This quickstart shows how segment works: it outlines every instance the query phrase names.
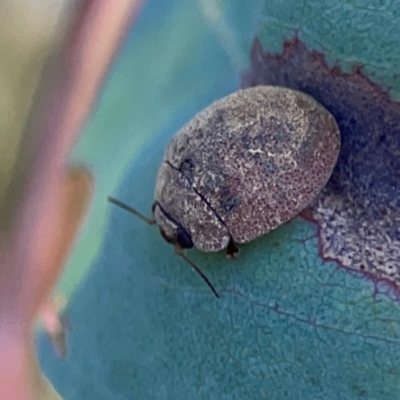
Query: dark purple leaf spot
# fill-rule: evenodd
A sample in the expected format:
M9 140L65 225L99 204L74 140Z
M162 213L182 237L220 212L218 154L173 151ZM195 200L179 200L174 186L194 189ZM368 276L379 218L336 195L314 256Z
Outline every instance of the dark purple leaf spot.
M251 54L251 68L243 77L242 86L254 86L263 84L283 86L303 91L311 95L328 109L335 117L340 128L342 140L342 147L337 165L329 182L304 216L318 224L321 255L324 259L333 260L350 269L360 271L373 278L376 282L383 281L389 282L398 289L400 288L400 103L392 101L387 92L366 77L359 66L354 66L352 73L345 73L337 66L331 68L327 65L324 54L310 50L296 37L285 42L283 54L271 54L264 51L259 41L255 39Z

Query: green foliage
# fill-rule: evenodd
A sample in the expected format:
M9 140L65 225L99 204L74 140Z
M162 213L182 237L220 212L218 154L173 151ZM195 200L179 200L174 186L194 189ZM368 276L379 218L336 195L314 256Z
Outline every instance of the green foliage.
M241 258L231 263L221 254L203 254L194 250L189 254L208 276L223 297L218 301L203 283L160 237L157 230L106 203L106 196L112 194L143 212L150 213L155 176L165 144L178 128L203 106L237 88L242 63L231 60L246 59L253 37L259 32L267 48L280 49L284 35L292 35L295 28L305 42L347 61L363 62L380 83L396 83L396 60L400 55L397 39L391 33L399 23L398 1L386 2L379 8L373 2L339 1L332 10L331 1L280 2L254 1L251 8L248 2L223 2L223 20L228 29L216 29L195 7L222 3L210 1L152 1L148 5L128 39L75 155L93 165L97 181L96 198L88 223L61 288L72 294L79 282L79 288L72 296L68 310L73 327L70 342L70 355L66 361L57 361L44 337L38 341L44 368L66 399L291 399L393 399L400 395L398 375L400 367L397 355L400 345L398 302L392 299L390 290L376 295L376 287L367 279L319 259L314 226L295 220L261 239L241 247ZM337 45L338 32L357 43L354 37L368 39L371 31L361 27L374 26L375 37L385 36L386 53L379 50L372 37L368 44L370 51L353 50L350 45L340 51ZM321 26L327 19L328 11L336 13L331 36ZM383 25L378 23L388 12L393 17ZM83 283L82 277L90 265L91 269ZM349 6L353 11L352 18L346 17ZM231 57L232 45L239 56ZM263 19L257 13L263 4Z

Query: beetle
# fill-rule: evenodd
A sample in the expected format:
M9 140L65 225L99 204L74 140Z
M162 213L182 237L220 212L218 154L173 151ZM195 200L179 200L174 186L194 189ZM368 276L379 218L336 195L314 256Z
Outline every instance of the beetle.
M227 249L227 257L235 257L238 252L237 243L245 243L265 234L290 220L310 204L327 182L332 173L338 157L340 146L340 132L334 117L312 97L300 91L276 86L257 86L239 90L215 102L194 116L170 141L158 172L152 209L153 219L146 218L134 209L114 198L108 198L111 202L135 214L150 224L157 224L163 237L174 246L177 254L185 259L204 279L215 295L220 297L205 275L184 255L183 250L194 247L207 253Z

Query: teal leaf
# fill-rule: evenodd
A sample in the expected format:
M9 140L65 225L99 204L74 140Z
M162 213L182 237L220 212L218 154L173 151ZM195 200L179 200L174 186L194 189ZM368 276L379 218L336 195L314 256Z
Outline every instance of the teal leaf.
M39 336L38 345L43 368L65 399L392 399L400 396L398 352L400 348L399 304L389 289L379 288L363 275L343 269L334 262L324 262L319 257L316 227L298 218L260 239L241 247L240 257L233 261L226 260L223 253L207 254L192 250L187 253L206 274L222 296L217 300L204 283L159 235L158 230L106 202L107 195L114 195L146 214L150 214L156 174L166 143L181 125L208 103L239 87L240 74L247 67L252 39L258 36L266 49L280 51L284 38L293 36L295 29L306 44L327 54L331 61L338 59L344 67L356 61L368 65L368 73L382 85L393 85L398 92L400 85L395 70L400 52L396 30L400 20L397 10L400 2L350 1L329 2L261 1L246 2L224 1L172 1L150 0L128 40L112 72L96 111L74 156L92 165L97 177L97 193L91 214L61 287L71 295L67 311L72 325L67 360L57 359L45 337ZM206 18L207 10L221 6L221 19ZM370 34L364 26L373 26L380 43L366 42ZM353 45L338 46L339 35L348 36ZM362 40L370 46L365 51L355 45Z

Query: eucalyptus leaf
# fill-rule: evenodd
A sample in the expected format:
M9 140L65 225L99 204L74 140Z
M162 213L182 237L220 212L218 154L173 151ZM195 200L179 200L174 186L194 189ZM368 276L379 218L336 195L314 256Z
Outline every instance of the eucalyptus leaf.
M72 324L69 355L65 361L58 360L44 337L38 339L43 368L65 399L334 399L392 399L400 396L398 351L400 347L399 304L391 288L320 258L316 226L298 218L254 242L241 246L241 256L235 261L226 260L223 253L209 254L191 250L188 254L206 274L221 295L221 300L216 299L202 281L160 236L158 230L105 202L110 194L150 215L157 170L166 144L175 132L198 111L212 101L238 88L241 74L247 66L252 41L257 35L266 50L281 52L284 39L297 33L304 43L326 54L329 63L337 62L346 70L356 63L366 65L367 74L382 86L391 85L395 95L400 89L397 71L400 54L398 43L399 1L383 2L350 0L333 3L329 1L251 1L172 1L150 0L121 53L83 138L76 151L75 158L87 161L93 168L97 181L97 193L89 221L60 288L71 296L67 311Z

